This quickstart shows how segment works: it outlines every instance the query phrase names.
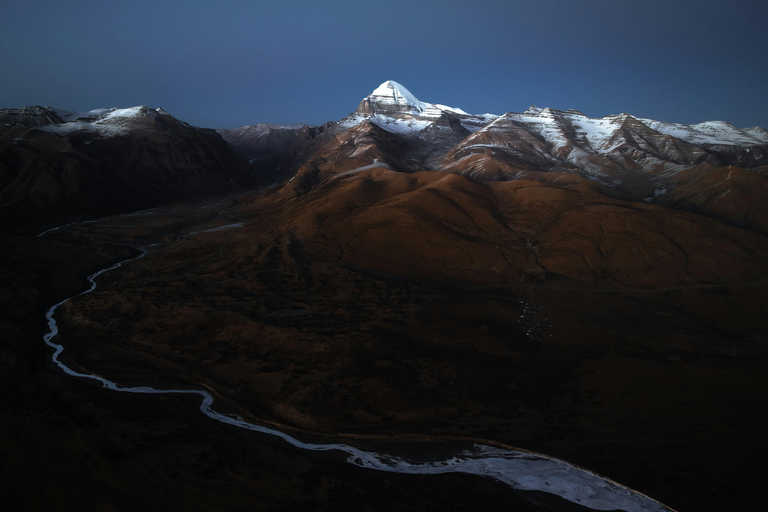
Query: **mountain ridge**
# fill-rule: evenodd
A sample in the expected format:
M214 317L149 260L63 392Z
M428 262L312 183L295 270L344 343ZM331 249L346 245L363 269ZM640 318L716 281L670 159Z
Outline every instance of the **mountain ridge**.
M170 202L193 199L253 187L264 182L249 171L247 163L238 157L215 130L193 127L159 108L140 106L121 109L99 109L84 113L72 112L40 106L0 110L0 218L8 220L6 229L37 229L70 221L149 208Z
M434 104L422 102L397 82L386 81L365 98L357 109L341 120L327 123L302 139L300 145L286 146L281 154L281 176L288 178L296 175L293 187L332 177L334 167L347 179L357 170L378 166L400 172L434 171L457 174L476 181L504 181L524 179L551 182L564 173L591 181L610 197L649 203L720 219L738 226L767 230L768 224L763 215L745 214L732 197L741 197L754 213L768 209L762 190L768 164L768 137L768 131L760 128L738 129L724 122L707 122L689 126L648 120L625 113L593 119L574 109L564 111L533 106L521 113L473 115L450 107L441 110ZM716 187L721 191L714 197L708 191L711 180L699 178L729 166L739 167L745 172L725 173L730 178ZM259 152L259 141L253 140L249 151ZM234 143L227 133L220 131L227 142ZM728 195L728 190L739 190L738 194ZM314 161L322 164L304 167Z
M714 165L737 165L747 167L757 167L768 164L768 131L761 127L737 128L724 121L713 121L688 125L669 123L637 117L624 113L592 119L576 109L562 110L532 106L522 113L508 112L502 115L486 114L479 115L469 114L461 109L422 101L397 82L388 79L363 99L356 110L343 119L325 124L317 130L316 134L336 135L365 121L371 122L386 131L409 139L409 143L421 141L432 146L421 154L412 154L407 158L420 161L423 168L439 170L456 162L442 161L439 148L468 151L468 143L457 140L475 132L493 130L508 133L495 146L502 151L508 151L503 163L514 167L529 166L531 158L516 158L507 150L516 150L526 139L529 157L534 154L538 163L551 162L544 168L574 170L598 180L611 180L608 175L642 168L652 174L663 174L708 161ZM243 147L243 140L235 141L231 130L218 130L233 147ZM476 169L461 171L474 174L479 178L490 173ZM307 155L308 146L298 151L300 157ZM304 162L298 157L294 170ZM537 139L545 145L535 143L530 139ZM243 151L242 156L249 158L248 151ZM654 186L654 190L663 190L663 186ZM470 133L462 133L458 125ZM445 137L454 140L451 145Z
M157 129L166 134L179 129L207 137L221 136L237 156L248 161L254 174L251 182L289 179L317 156L339 162L354 157L339 168L346 177L355 170L379 163L397 171L410 172L433 170L458 174L478 181L490 181L541 178L542 173L571 173L600 184L606 193L620 198L643 201L707 215L763 230L768 228L759 215L741 213L739 205L724 200L731 189L741 191L729 197L743 197L753 212L766 210L765 200L748 190L762 190L764 167L768 166L768 130L760 127L738 128L722 120L685 125L637 117L624 113L592 119L576 109L562 110L532 106L520 113L474 115L454 107L421 101L402 84L389 79L373 90L348 117L319 126L299 124L281 125L260 123L239 128L213 130L189 126L162 110L141 106L77 112L38 106L0 110L0 123L17 135L6 139L6 148L41 136L41 132L74 141L78 152L92 153L89 144L102 145L105 140L124 140L138 129ZM714 197L706 189L710 180L688 180L692 167L705 175L727 166L736 166L749 172L726 173L728 186L718 182L719 195ZM364 133L370 133L374 146L383 144L373 158L364 157L368 151L354 142ZM19 202L19 193L3 190L5 204ZM352 151L340 152L334 149L340 136ZM18 179L8 174L4 181L6 188ZM363 125L362 131L344 133ZM383 131L377 135L371 132L372 127Z

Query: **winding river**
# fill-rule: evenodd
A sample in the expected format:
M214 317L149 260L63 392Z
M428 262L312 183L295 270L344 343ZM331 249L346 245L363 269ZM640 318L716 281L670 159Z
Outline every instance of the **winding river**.
M374 452L364 451L349 445L336 443L316 444L303 442L283 432L245 421L241 418L229 416L212 410L213 398L206 390L195 390L156 389L148 386L124 387L99 376L77 372L58 359L65 348L52 340L58 336L58 326L54 316L57 309L74 297L92 292L96 289L96 278L103 274L144 256L148 251L147 247L141 248L141 254L100 270L87 278L91 285L86 291L58 302L49 308L45 315L49 330L43 337L44 342L54 349L51 360L70 376L98 381L106 388L117 392L153 394L191 394L200 396L200 411L210 418L237 427L278 437L297 448L314 451L338 451L346 453L348 463L363 468L389 472L411 474L436 474L456 472L491 478L516 490L541 491L559 496L569 501L594 510L623 510L627 512L674 512L672 509L645 495L584 469L545 455L531 452L502 449L483 445L476 445L442 461L421 462Z

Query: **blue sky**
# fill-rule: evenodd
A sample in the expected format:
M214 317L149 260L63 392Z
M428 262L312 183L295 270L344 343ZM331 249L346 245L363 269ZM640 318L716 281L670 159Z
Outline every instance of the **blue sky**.
M768 124L768 0L647 0L640 2L622 0L442 1L255 0L45 1L0 2L0 108L39 104L74 110L145 105L162 108L193 125L219 128L234 127L261 122L318 124L343 117L356 108L358 102L386 79L397 80L423 101L446 104L474 113L522 111L532 104L560 109L574 108L594 117L623 112L670 122L690 123L721 119L743 127Z

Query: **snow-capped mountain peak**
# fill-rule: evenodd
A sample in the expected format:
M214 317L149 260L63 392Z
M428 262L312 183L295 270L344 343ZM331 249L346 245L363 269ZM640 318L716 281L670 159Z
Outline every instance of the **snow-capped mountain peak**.
M421 112L427 109L429 105L420 101L407 89L402 85L392 80L388 80L375 89L368 97L371 100L384 104L396 105L406 107L410 107L414 110Z
M356 113L366 115L382 115L405 114L424 117L438 117L446 112L461 115L469 115L463 110L443 105L424 102L415 97L406 87L393 80L387 80L361 101Z

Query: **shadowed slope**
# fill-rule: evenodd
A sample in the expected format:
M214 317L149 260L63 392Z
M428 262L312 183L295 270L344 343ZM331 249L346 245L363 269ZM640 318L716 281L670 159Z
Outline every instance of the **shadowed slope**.
M87 118L43 126L29 127L22 124L7 124L0 128L0 221L5 229L38 228L96 216L142 209L173 201L230 192L238 189L254 187L261 182L253 176L245 162L238 158L215 131L193 127L160 110L136 107L102 112Z

